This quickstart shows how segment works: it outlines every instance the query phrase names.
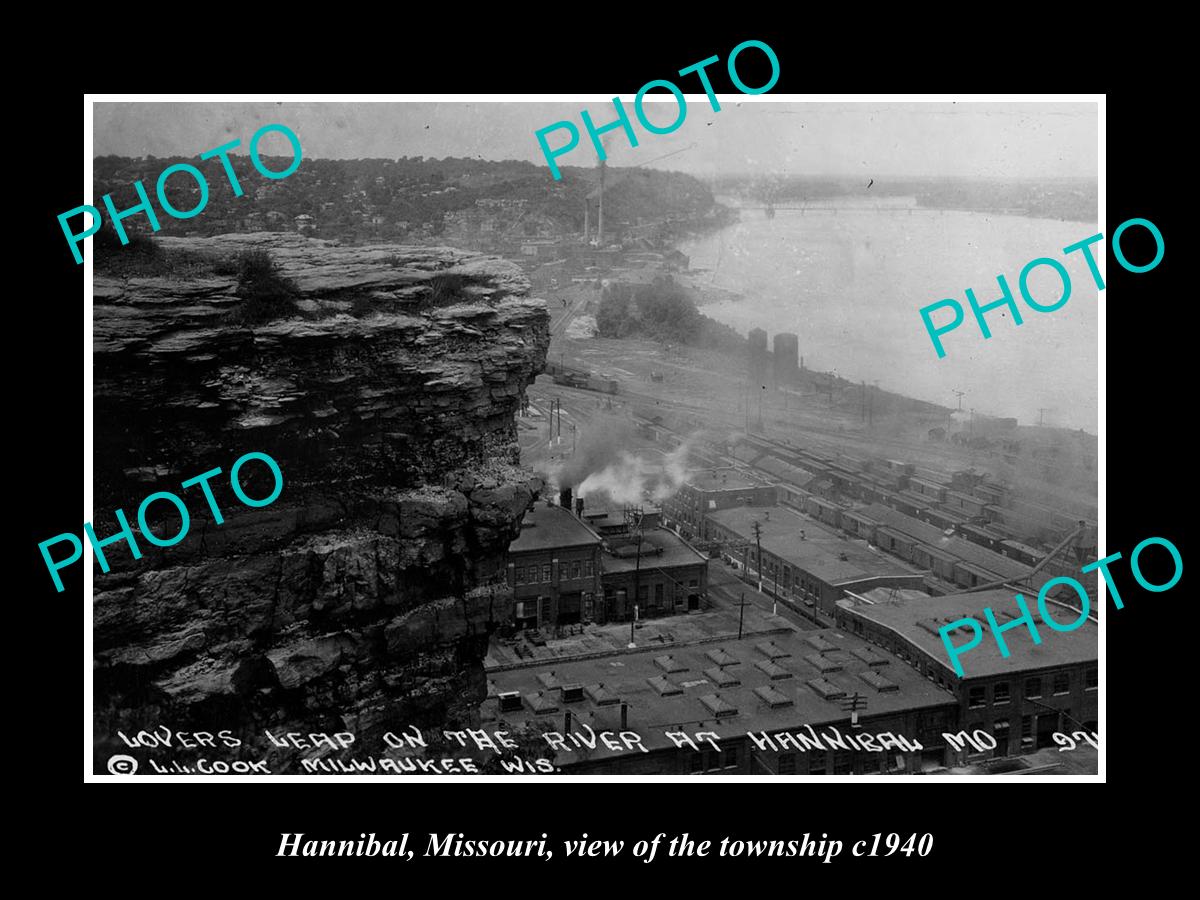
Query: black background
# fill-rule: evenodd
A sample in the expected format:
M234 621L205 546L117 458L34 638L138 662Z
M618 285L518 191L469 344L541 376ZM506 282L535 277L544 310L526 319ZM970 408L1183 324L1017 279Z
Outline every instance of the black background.
M55 216L83 202L81 175L82 91L62 84L41 94L31 124L39 137L9 172L28 197L9 206L9 267L29 280L9 298L8 353L16 364L12 478L24 491L8 510L29 523L17 531L33 589L10 596L17 632L9 635L31 658L10 684L10 724L36 739L21 746L24 773L69 788L65 807L47 797L30 809L43 840L55 833L101 877L96 887L124 890L149 874L201 873L216 891L235 886L228 876L244 862L280 889L326 877L348 885L377 872L385 889L404 891L423 873L438 890L471 889L455 881L497 866L481 860L275 859L281 832L300 832L317 839L352 839L373 831L383 840L409 831L419 852L428 833L463 832L473 838L591 837L632 841L658 833L794 839L807 832L852 841L881 832L935 834L935 852L928 858L848 859L849 848L830 866L801 860L659 859L646 866L626 852L619 862L638 882L590 879L600 860L517 861L503 866L528 881L494 882L487 890L625 891L652 874L671 885L704 888L718 871L755 890L792 891L816 874L850 886L886 866L889 882L909 871L958 891L1006 870L1016 879L1022 860L1036 858L1070 886L1101 861L1109 834L1127 854L1134 844L1163 839L1164 828L1135 815L1144 799L1169 797L1184 770L1176 734L1187 722L1188 682L1178 678L1190 641L1183 616L1186 578L1168 593L1148 594L1134 583L1124 560L1114 566L1126 607L1107 609L1104 740L1109 794L1053 793L963 784L932 794L894 786L933 783L923 779L863 779L880 790L813 781L719 784L697 778L682 784L549 782L493 785L478 782L273 785L248 796L242 785L82 784L78 717L82 567L63 572L67 591L54 594L35 544L49 536L80 527L80 410L83 359L82 268L74 263ZM717 53L723 62L709 69L717 93L732 93L723 65L730 48L752 37L776 50L783 74L771 93L1107 90L1107 238L1128 217L1148 218L1160 227L1167 247L1163 262L1149 274L1128 273L1108 253L1106 288L1097 301L1107 306L1107 553L1124 553L1151 534L1169 538L1188 559L1184 537L1191 468L1185 460L1192 380L1182 372L1193 296L1173 290L1186 263L1184 222L1168 199L1189 188L1162 84L1128 64L1082 71L1076 80L1004 58L996 46L980 46L967 58L910 65L902 50L887 59L871 48L822 49L813 32L756 25L749 15L745 25L658 31L631 27L567 28L555 38L456 34L453 41L404 37L396 48L356 45L288 52L212 67L193 77L167 77L153 67L93 72L86 89L97 91L311 91L633 93L643 84ZM1128 258L1146 261L1154 249L1136 228L1122 240ZM739 57L739 73L750 86L765 83L768 72L754 70L757 50ZM1166 580L1150 560L1143 569L1154 582ZM699 89L691 76L677 80L688 93Z

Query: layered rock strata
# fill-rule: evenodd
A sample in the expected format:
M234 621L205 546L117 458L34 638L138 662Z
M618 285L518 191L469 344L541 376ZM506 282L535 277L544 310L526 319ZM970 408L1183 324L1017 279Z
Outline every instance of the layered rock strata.
M242 324L237 277L94 279L95 528L101 538L118 530L111 511L122 507L135 528L138 503L153 491L172 491L186 499L193 521L184 541L164 550L139 540L145 556L134 562L124 543L105 549L113 571L94 570L95 753L98 772L110 754L130 751L116 732L230 730L245 745L225 758L272 759L272 771L297 771L299 753L274 750L264 732L353 732L362 756L384 748L378 738L389 729L469 725L485 690L481 661L491 628L511 614L511 599L503 584L502 557L541 483L519 466L514 416L526 387L544 366L549 331L545 304L527 296L528 282L514 263L447 248L385 246L349 247L292 235L253 234L201 239L161 239L161 247L229 258L246 249L266 249L299 290L294 311L262 324ZM251 450L267 453L279 463L286 485L270 507L251 509L236 501L227 475L234 460ZM218 466L224 471L210 482L225 522L217 525L198 489L181 490L179 483ZM246 465L241 478L250 497L269 495L272 482L265 466ZM159 534L175 534L179 519L165 502L148 524Z

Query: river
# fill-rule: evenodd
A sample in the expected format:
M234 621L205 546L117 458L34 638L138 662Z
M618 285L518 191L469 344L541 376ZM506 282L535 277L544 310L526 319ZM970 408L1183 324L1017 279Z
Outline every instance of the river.
M1098 383L1098 291L1079 252L1064 258L1060 249L1098 232L1094 225L1009 215L907 208L911 203L887 197L887 209L843 201L818 201L831 211L779 209L771 220L760 210L743 209L740 223L680 246L695 268L711 270L697 280L741 293L744 298L705 305L702 312L745 333L752 328L797 333L805 366L856 381L879 381L880 388L954 407L962 390L962 409L1038 423L1097 431ZM1065 264L1074 287L1068 303L1052 313L1035 313L1020 298L1017 278L1024 264L1038 257L1051 257ZM966 317L958 329L943 336L947 357L938 359L918 309L943 298L957 299ZM1024 322L1017 328L1003 307L987 315L993 338L983 339L965 298L965 288L973 288L981 305L1001 297L996 275L1005 274ZM1048 306L1060 297L1061 283L1050 267L1041 266L1030 277L1031 296Z

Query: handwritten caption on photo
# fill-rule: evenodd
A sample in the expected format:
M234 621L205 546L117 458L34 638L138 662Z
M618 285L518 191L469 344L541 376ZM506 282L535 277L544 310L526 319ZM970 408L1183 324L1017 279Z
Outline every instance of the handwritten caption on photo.
M532 751L508 731L465 730L440 732L446 746L431 749L430 737L412 725L400 731L383 734L382 757L362 747L362 755L346 759L327 755L361 749L354 733L276 733L266 730L267 745L275 750L316 751L299 759L302 774L324 775L371 774L481 774L477 757L446 755L456 749L495 754L503 774L550 774L559 770L551 758L526 758ZM889 751L916 752L925 749L920 741L890 732L845 731L826 725L819 732L809 724L794 732L747 732L744 736L761 752ZM117 753L106 764L110 775L146 774L177 775L272 774L267 759L232 761L161 756L145 758L146 768L133 756ZM246 744L230 730L180 732L163 726L129 735L119 730L116 735L131 749L162 751L207 750L238 751ZM638 732L596 732L585 724L582 731L568 733L544 732L537 736L555 756L581 754L598 749L650 752ZM714 732L663 731L663 735L678 749L721 752L721 738ZM979 752L997 748L993 736L978 730L972 736L965 731L941 734L948 747L959 752L969 745ZM1071 737L1055 735L1055 742L1066 749L1075 749ZM1075 736L1096 745L1084 732L1075 732ZM390 751L411 751L401 756Z

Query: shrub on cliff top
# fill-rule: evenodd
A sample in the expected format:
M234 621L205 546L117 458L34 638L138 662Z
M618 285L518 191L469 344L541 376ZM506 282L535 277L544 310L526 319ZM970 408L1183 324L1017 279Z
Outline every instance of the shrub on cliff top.
M437 306L452 303L460 299L468 280L464 276L457 274L440 274L432 277L429 283L431 289L430 304Z
M243 300L230 316L236 321L245 324L259 324L297 313L296 299L299 295L299 289L292 281L281 274L277 265L268 252L261 250L247 250L236 257L236 273L238 277L237 296ZM222 269L228 270L228 265L222 265Z

